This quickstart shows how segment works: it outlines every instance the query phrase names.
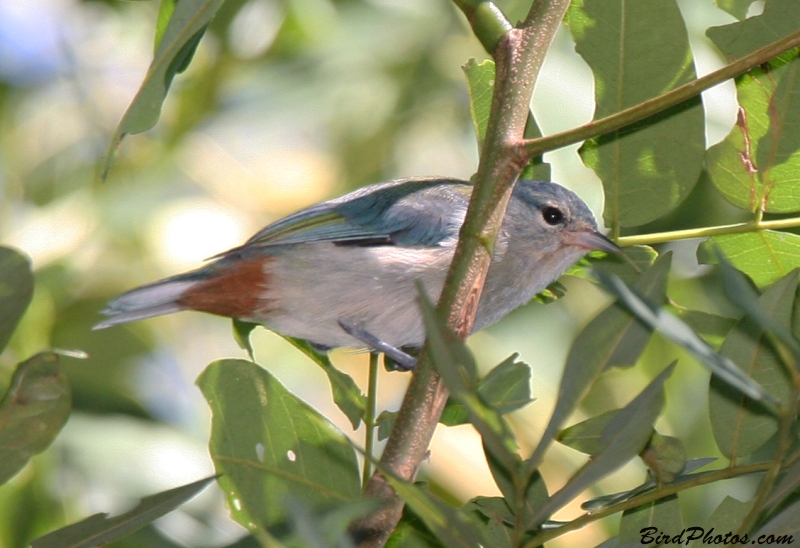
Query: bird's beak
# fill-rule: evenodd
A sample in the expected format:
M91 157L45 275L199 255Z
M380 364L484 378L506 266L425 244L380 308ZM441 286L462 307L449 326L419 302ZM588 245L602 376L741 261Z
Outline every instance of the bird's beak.
M571 232L566 235L566 240L568 244L584 248L590 250L600 250L612 253L619 254L623 252L620 247L606 236L593 230L587 231L579 231Z

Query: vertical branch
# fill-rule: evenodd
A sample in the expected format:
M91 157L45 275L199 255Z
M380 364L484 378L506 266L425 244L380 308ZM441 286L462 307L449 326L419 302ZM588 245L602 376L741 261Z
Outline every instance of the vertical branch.
M495 44L491 52L496 64L495 87L486 136L475 181L475 186L455 254L437 310L447 318L448 325L463 339L470 334L491 258L491 250L515 183L527 160L520 152L533 89L545 55L569 4L569 0L533 0L528 18L512 29L498 9L490 2L457 0L456 4L462 9L484 45ZM424 458L448 395L424 348L381 460L381 468L407 481L413 480L419 465ZM371 477L365 488L365 495L385 500L384 507L351 526L351 532L361 547L382 547L401 517L403 505L379 471Z

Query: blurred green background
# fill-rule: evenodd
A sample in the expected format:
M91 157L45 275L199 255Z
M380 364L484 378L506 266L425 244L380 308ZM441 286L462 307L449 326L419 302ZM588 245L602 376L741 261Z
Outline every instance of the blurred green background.
M0 387L5 387L16 362L48 347L85 350L88 360L62 359L74 391L74 413L56 443L0 490L0 548L22 547L34 537L97 512L122 512L140 497L214 473L206 448L210 414L193 380L212 359L245 355L234 343L228 320L189 313L91 332L106 299L133 286L198 266L205 258L237 245L262 226L300 208L364 185L397 177L436 174L469 178L478 162L462 66L470 57L487 58L459 12L446 0L229 0L203 39L188 72L176 78L156 129L126 138L107 182L99 183L98 171L114 128L138 88L152 56L158 2L51 0L3 0L0 4L0 244L15 247L31 257L37 278L33 302L0 362ZM608 300L591 283L570 277L567 296L551 305L531 304L469 341L483 367L495 364L515 351L532 366L535 403L511 417L521 438L535 443L552 408L562 365L574 334ZM533 110L545 135L591 120L594 94L591 72L574 51L569 33L562 28L548 57L534 97ZM467 426L439 429L421 475L455 500L497 493L486 467L478 436ZM212 489L120 546L226 546L245 533L229 519L220 492ZM669 386L668 407L658 429L688 441L691 457L714 455L705 408L707 374L683 355ZM325 374L280 338L261 329L254 336L257 358L295 392L351 434L349 423L332 402ZM678 352L656 337L637 370L611 371L587 399L586 414L623 404ZM708 290L715 282L694 260L695 241L672 245L677 257L672 284L677 294L710 310L729 312ZM680 1L701 75L724 64L703 34L706 27L735 21L708 0ZM580 193L599 217L603 204L601 183L580 162L574 146L547 155L555 180ZM680 212L658 225L660 229L738 220L703 182ZM736 106L731 83L705 92L708 146L722 139L733 124ZM562 471L579 465L586 456L558 446L542 470L552 490L564 482ZM381 375L379 401L382 410L398 408L408 374ZM642 480L645 467L635 462L601 483L594 495L629 488ZM333 361L365 387L367 355L337 350ZM597 525L566 537L567 546L598 543L612 525ZM695 508L711 507L722 495L715 488L688 497ZM526 13L526 1L498 2L513 21ZM566 520L580 511L571 506L561 513Z

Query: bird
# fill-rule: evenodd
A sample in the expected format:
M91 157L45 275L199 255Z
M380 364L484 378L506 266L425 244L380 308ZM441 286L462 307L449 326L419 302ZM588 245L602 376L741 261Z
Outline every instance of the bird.
M418 282L431 299L438 300L455 250L473 187L468 181L443 177L416 177L371 185L296 212L265 227L242 245L216 255L208 265L124 292L110 301L100 313L107 317L93 328L97 329L186 310L199 311L259 324L279 334L305 340L322 353L338 347L364 348L384 353L401 369L412 369L415 359L405 350L420 349L426 336L418 303ZM492 258L475 318L473 332L488 327L533 298L591 250L619 253L620 248L598 230L597 222L587 204L568 188L549 181L519 180L515 186L492 250Z

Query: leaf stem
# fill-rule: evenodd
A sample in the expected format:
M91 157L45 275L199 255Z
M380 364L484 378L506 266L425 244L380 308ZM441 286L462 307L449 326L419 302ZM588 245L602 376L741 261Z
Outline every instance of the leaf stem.
M720 69L654 98L606 117L567 131L535 139L524 140L518 145L521 150L519 154L528 159L539 156L545 152L583 141L587 139L605 134L646 118L694 97L703 91L729 79L736 77L766 62L784 52L800 45L800 31L797 31L725 66Z
M531 548L538 547L549 541L566 533L576 530L605 517L649 503L694 487L712 483L722 480L749 474L768 471L773 465L772 461L736 466L732 466L710 472L695 474L690 479L665 485L657 489L607 507L592 513L588 513L555 529L542 531L524 544L524 548Z
M723 235L800 227L800 217L794 217L786 219L753 221L742 223L664 232L620 237L615 242L621 247L640 245L649 245L693 238L702 238Z
M372 473L372 463L375 458L374 452L375 430L375 425L379 363L379 354L375 352L370 352L369 357L369 371L367 397L364 420L365 426L365 450L366 456L364 463L362 478L362 487L366 485Z

